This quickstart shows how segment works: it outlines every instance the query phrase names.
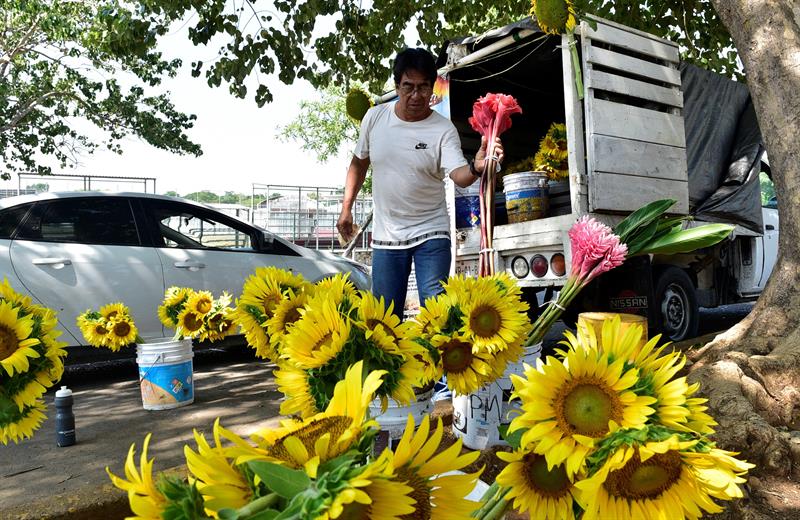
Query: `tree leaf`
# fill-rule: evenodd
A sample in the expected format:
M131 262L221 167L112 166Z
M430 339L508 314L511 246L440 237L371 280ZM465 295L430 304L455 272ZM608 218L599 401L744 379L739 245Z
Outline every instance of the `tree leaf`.
M638 254L673 254L689 252L711 246L723 240L730 235L734 228L734 226L727 224L708 224L671 233L670 233L652 242L642 249Z
M614 228L614 233L619 236L621 241L626 244L632 235L639 228L648 224L659 217L678 201L674 199L662 199L650 203L635 211L627 217Z
M290 499L301 493L311 485L311 481L303 470L296 470L272 463L260 461L252 461L247 463L251 470L263 480L270 489L284 498Z

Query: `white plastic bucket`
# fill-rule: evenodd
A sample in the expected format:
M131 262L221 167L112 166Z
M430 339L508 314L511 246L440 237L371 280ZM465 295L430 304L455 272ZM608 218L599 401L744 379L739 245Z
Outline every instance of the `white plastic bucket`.
M503 184L506 202L506 207L509 224L533 220L545 217L548 211L548 201L549 193L546 172L520 172L507 175L503 177Z
M519 400L509 402L513 386L510 378L510 374L524 375L524 364L534 366L541 352L541 343L529 347L518 361L508 365L502 377L470 394L453 396L453 421L452 430L455 436L463 439L463 444L469 448L479 450L496 445L506 445L505 441L500 438L499 427L510 423L519 408Z
M193 353L191 340L187 339L175 341L165 338L164 340L137 344L137 361L139 373L139 378L143 407L147 410L160 410L176 408L190 404L194 401L193 372Z
M392 399L388 400L388 407L385 412L381 412L381 399L374 399L369 406L370 415L375 418L381 428L375 442L375 453L379 454L387 446L393 449L404 433L409 413L413 416L416 425L418 426L425 415L431 413L434 405L432 400L433 388L416 394L416 400L407 406L400 405Z

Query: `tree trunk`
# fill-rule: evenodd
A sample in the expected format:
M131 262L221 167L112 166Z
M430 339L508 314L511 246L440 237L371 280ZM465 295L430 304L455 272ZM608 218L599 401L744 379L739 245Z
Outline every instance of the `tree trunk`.
M732 35L745 69L747 80L767 149L779 204L780 228L778 260L766 288L750 315L739 324L704 347L690 354L690 381L701 381L712 413L719 423L715 437L720 447L741 452L743 457L757 465L750 483L753 500L741 503L728 513L731 518L771 518L776 513L755 503L779 489L766 489L780 482L796 489L791 480L800 478L800 435L792 443L792 431L800 430L800 164L796 154L800 151L800 5L794 0L712 0L719 16ZM797 508L780 512L780 518L798 518Z

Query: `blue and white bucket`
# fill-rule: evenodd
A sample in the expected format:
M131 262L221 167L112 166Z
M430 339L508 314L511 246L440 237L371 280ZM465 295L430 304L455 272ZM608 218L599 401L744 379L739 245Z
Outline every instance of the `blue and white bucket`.
M160 341L137 344L137 360L143 407L147 410L160 410L176 408L190 404L194 401L193 368L193 356L192 343L190 339L176 340L166 339Z
M543 172L519 172L504 176L503 181L508 222L516 223L534 220L545 217L548 213L549 195L548 176Z
M470 394L453 396L453 419L452 430L454 435L463 439L464 446L473 449L480 450L497 445L506 445L505 441L500 438L499 427L510 423L520 405L518 399L510 403L510 397L513 387L510 377L512 373L522 376L524 372L524 364L534 366L541 352L541 343L528 347L521 358L516 362L508 365L502 377Z
M478 180L465 189L455 185L455 222L456 228L471 228L480 226L480 201L479 197L480 191L480 182Z

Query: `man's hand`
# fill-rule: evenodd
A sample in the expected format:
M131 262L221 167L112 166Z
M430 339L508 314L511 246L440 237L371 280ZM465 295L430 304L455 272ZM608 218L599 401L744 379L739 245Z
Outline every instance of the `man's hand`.
M353 225L353 219L351 211L347 209L343 208L336 225L338 231L342 237L346 241L344 242L349 242L352 238L354 234Z
M491 150L492 156L487 157L487 139L483 136L481 139L481 145L479 150L475 156L475 168L480 171L484 171L486 166L486 160L494 158L498 169L504 158L504 151L502 143L499 137L495 138L495 143Z

